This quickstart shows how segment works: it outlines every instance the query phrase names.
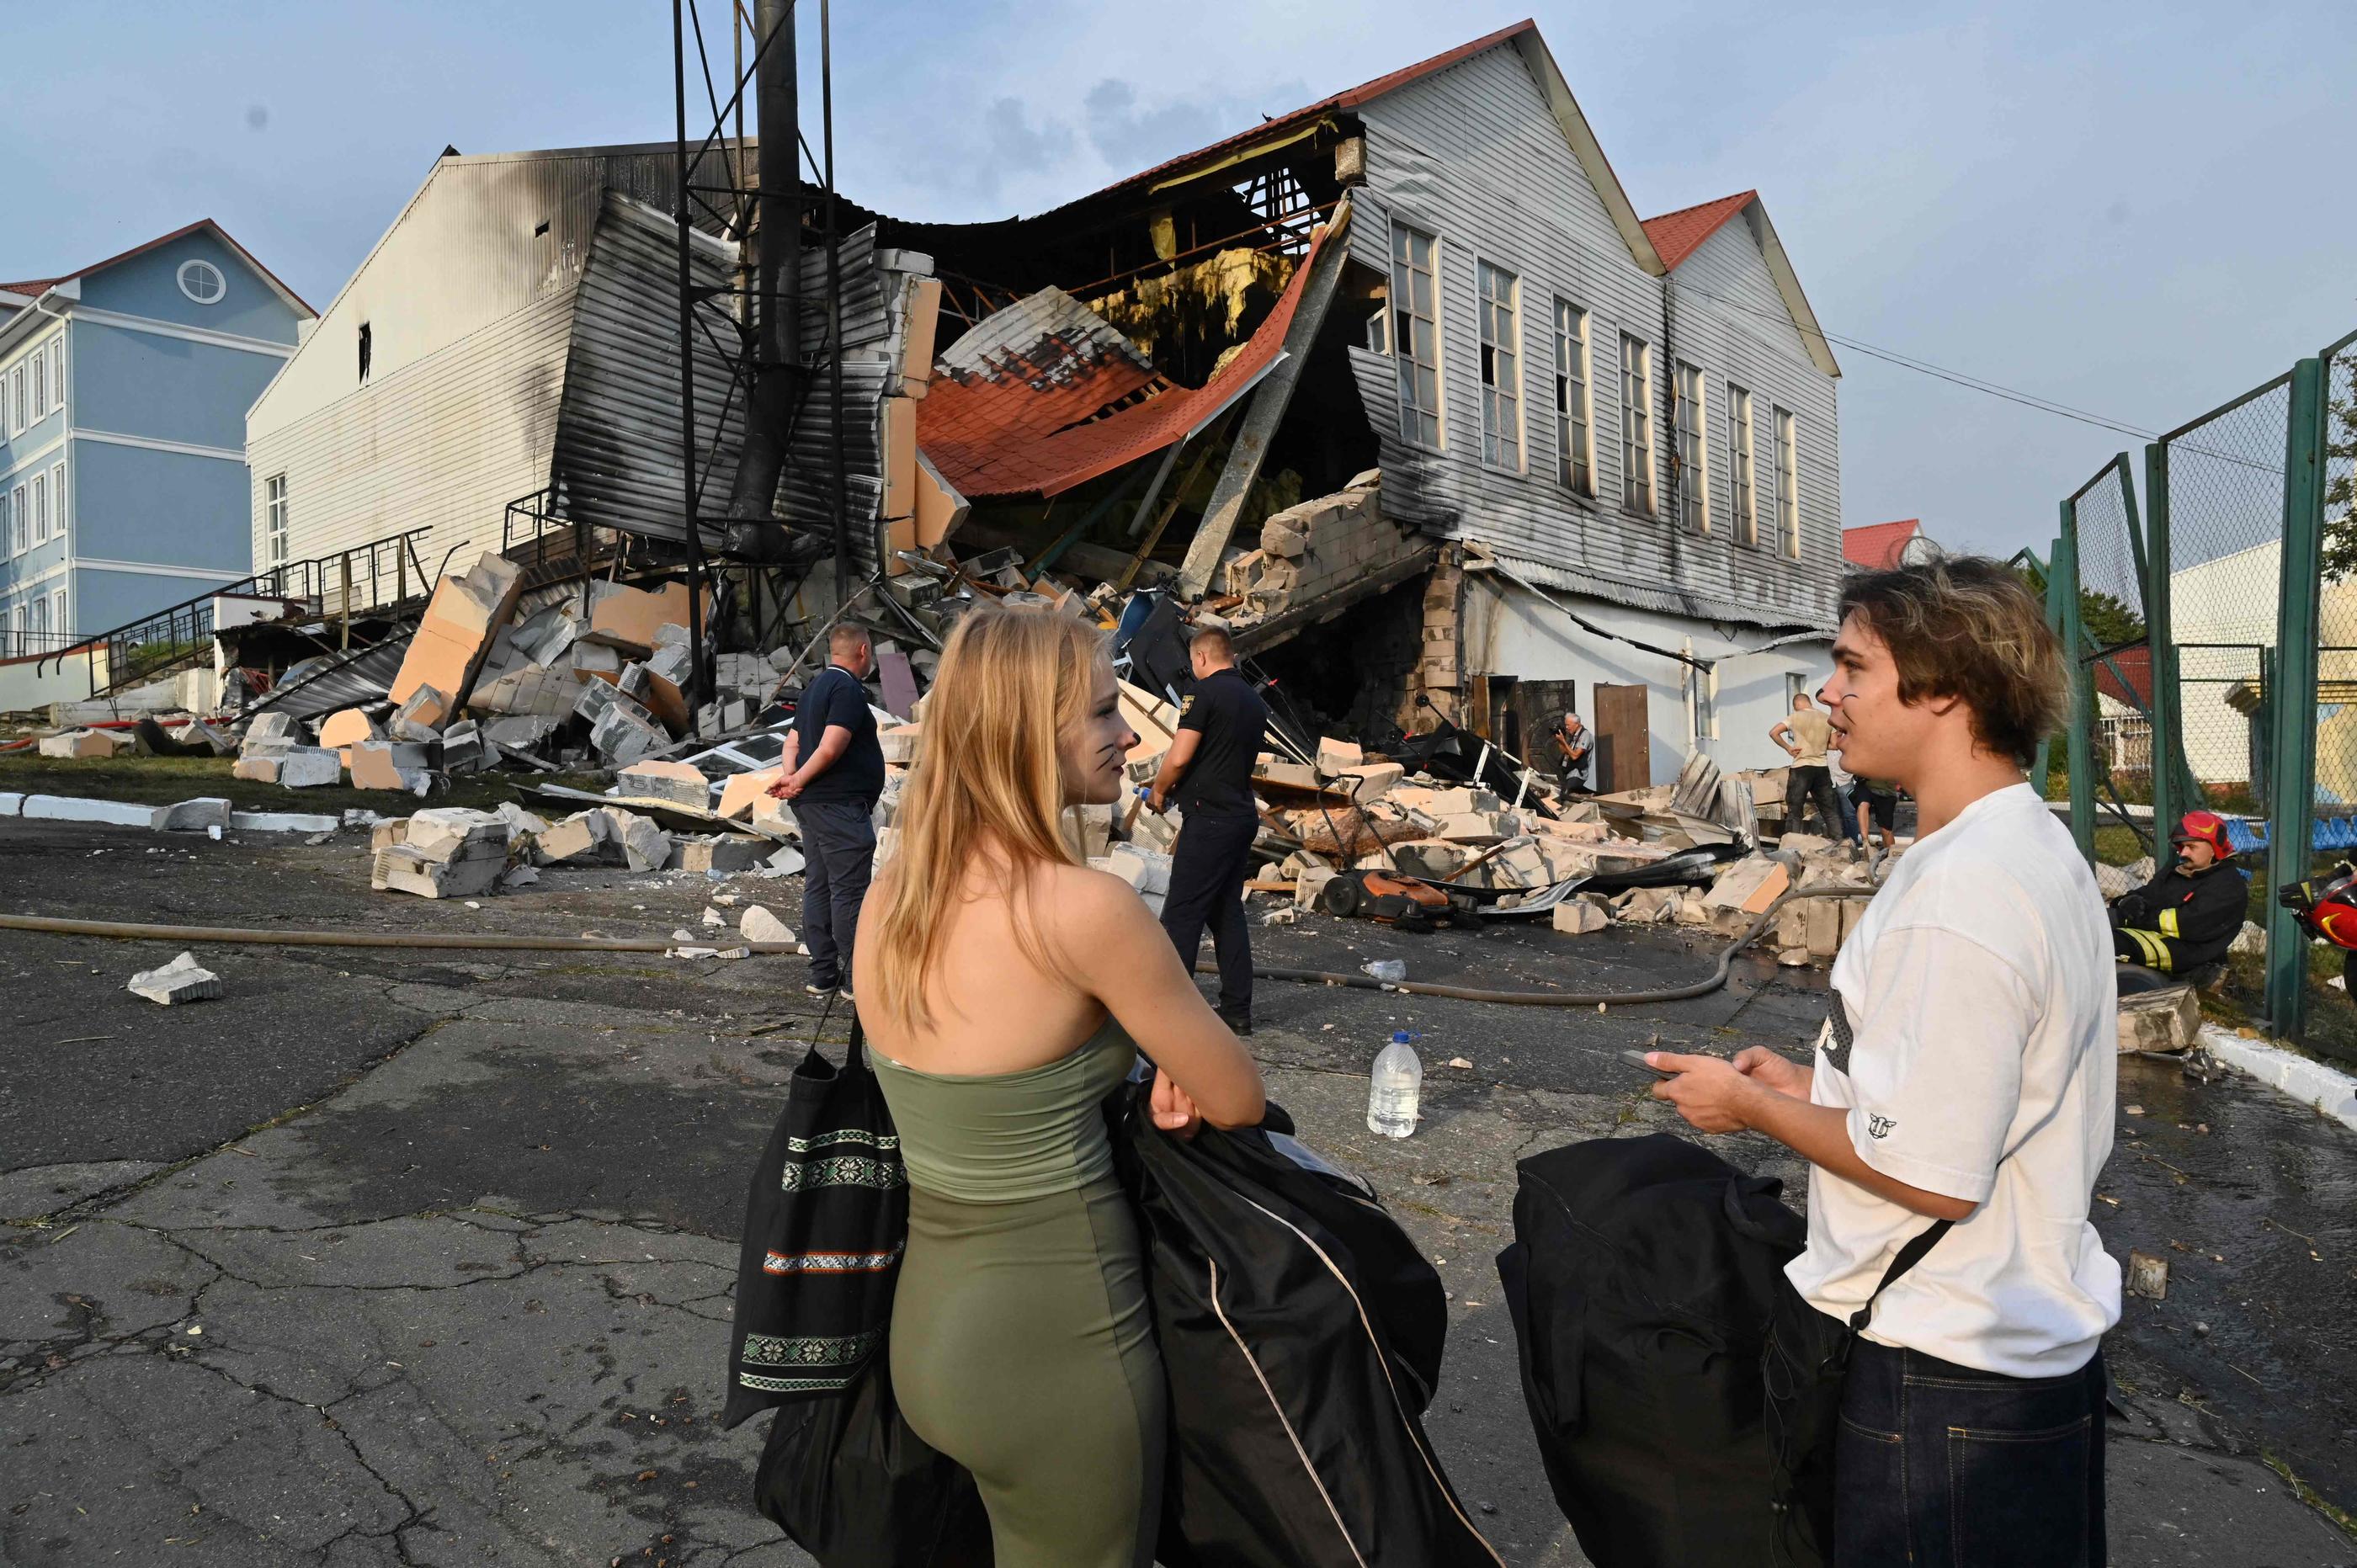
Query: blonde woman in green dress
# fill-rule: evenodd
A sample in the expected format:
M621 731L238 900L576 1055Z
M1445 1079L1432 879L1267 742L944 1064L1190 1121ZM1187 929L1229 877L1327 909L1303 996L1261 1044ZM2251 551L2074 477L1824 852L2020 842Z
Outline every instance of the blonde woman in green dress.
M911 1190L909 1233L888 1340L894 1391L913 1430L974 1472L990 1517L998 1568L1148 1568L1153 1557L1166 1445L1167 1403L1134 1218L1115 1182L1102 1107L1142 1050L1157 1064L1153 1119L1169 1134L1258 1122L1265 1101L1256 1065L1199 993L1154 917L1128 883L1088 867L1068 845L1059 822L1071 806L1119 800L1133 734L1122 717L1104 634L1064 613L978 608L959 621L927 700L919 757L903 793L896 850L878 875L857 934L853 988L878 1077L901 1135Z

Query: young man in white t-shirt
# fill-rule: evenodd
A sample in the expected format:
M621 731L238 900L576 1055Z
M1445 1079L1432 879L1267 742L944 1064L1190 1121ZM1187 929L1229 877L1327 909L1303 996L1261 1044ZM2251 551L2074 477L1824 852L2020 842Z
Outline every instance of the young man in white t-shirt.
M2104 1563L2103 1335L2119 1317L2120 1271L2087 1219L2093 1183L2112 1147L2117 1007L2105 908L2089 868L2022 772L2063 711L2061 656L2037 602L2008 569L1990 560L1956 558L1849 578L1827 698L1838 747L1852 772L1905 788L1917 800L1919 833L1844 945L1832 974L1839 1014L1820 1038L1812 1069L1755 1046L1728 1061L1655 1052L1652 1063L1677 1074L1654 1089L1704 1132L1762 1131L1810 1160L1809 1245L1786 1275L1810 1306L1845 1321L1867 1302L1900 1249L1938 1219L1953 1224L1916 1265L1880 1294L1844 1380L1836 1466L1835 1563L1845 1568L1899 1563L2071 1565Z

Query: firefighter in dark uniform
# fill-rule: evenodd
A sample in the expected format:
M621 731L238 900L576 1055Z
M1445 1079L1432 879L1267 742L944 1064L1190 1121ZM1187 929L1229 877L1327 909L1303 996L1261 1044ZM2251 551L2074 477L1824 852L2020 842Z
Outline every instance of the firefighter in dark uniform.
M2248 885L2233 861L2224 820L2207 810L2186 812L2172 841L2177 858L2172 867L2157 872L2150 882L2111 901L2115 954L2121 961L2168 974L2182 975L2222 959L2244 924Z
M1146 801L1158 813L1175 800L1183 812L1161 920L1184 962L1192 967L1207 924L1212 936L1220 977L1219 1015L1237 1035L1250 1035L1253 966L1242 891L1260 823L1251 779L1270 714L1255 688L1235 668L1232 646L1224 629L1199 630L1189 648L1195 685L1184 702L1178 725Z

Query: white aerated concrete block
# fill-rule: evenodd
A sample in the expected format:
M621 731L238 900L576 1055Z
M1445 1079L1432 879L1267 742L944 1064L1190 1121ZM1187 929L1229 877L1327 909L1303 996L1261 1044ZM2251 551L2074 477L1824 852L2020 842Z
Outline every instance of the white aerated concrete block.
M171 1005L221 997L224 989L219 976L199 965L190 951L183 951L168 964L133 975L126 988L136 994L161 1004Z

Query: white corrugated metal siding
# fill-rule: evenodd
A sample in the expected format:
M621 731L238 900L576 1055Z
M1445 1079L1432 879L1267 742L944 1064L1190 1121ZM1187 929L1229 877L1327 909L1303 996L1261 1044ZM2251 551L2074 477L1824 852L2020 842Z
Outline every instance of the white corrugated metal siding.
M433 530L422 551L430 570L453 544L497 548L506 503L548 486L576 288L608 188L667 210L676 186L673 147L662 145L444 158L247 416L257 561L263 560L261 494L270 476L287 477L290 558L314 557L422 525ZM370 325L372 365L365 385L358 379L358 328ZM726 184L716 157L704 184Z
M1666 285L1639 266L1516 50L1500 46L1366 104L1368 188L1351 238L1354 258L1388 274L1393 220L1435 233L1442 342L1443 452L1426 455L1396 439L1396 390L1384 391L1381 357L1354 351L1353 368L1383 442L1388 510L1532 562L1577 572L1600 593L1620 585L1652 585L1651 605L1680 593L1765 623L1816 622L1829 617L1839 560L1838 435L1834 384L1795 349L1788 361L1772 322L1682 296L1665 326ZM1727 518L1724 386L1731 368L1753 376L1764 537L1770 525L1768 404L1780 403L1800 414L1803 561L1794 564L1731 545L1723 526L1713 538L1693 537L1669 521L1670 393L1677 358L1698 364L1709 384L1713 520ZM1523 463L1508 473L1482 462L1476 266L1485 261L1518 275ZM1577 496L1556 481L1552 344L1553 302L1558 295L1588 311L1596 499ZM1622 508L1617 347L1624 330L1652 349L1654 490L1663 516L1636 515ZM1685 263L1705 288L1783 306L1740 220ZM1738 256L1717 251L1751 245L1756 280ZM1756 342L1735 332L1735 320L1758 328Z

